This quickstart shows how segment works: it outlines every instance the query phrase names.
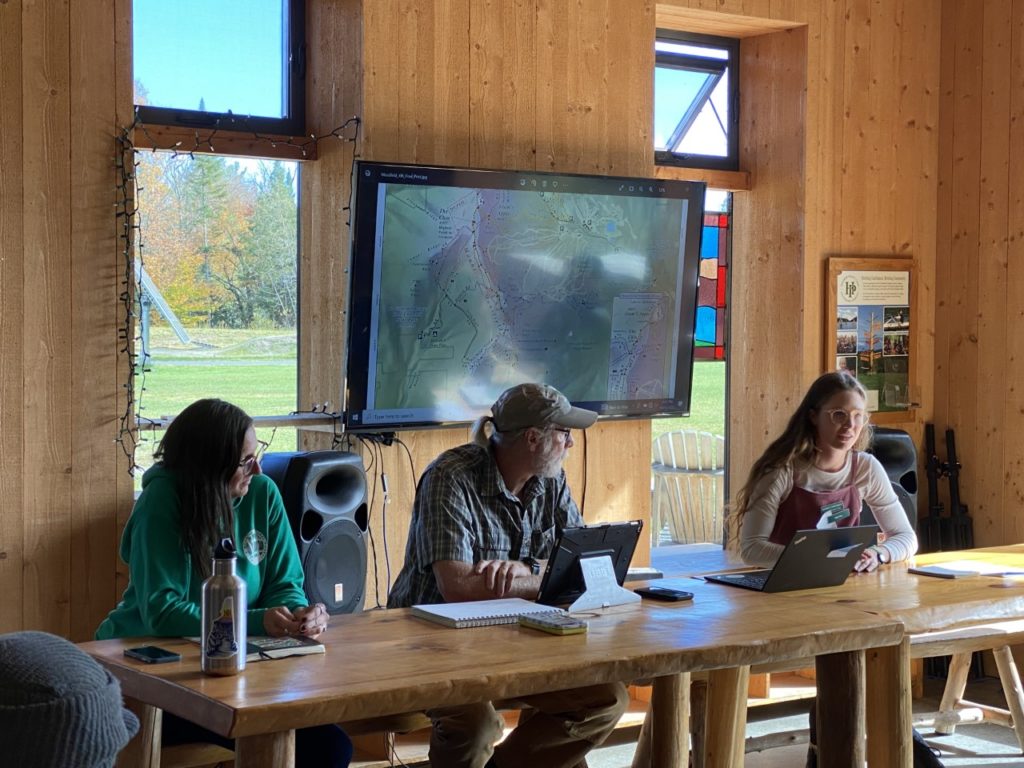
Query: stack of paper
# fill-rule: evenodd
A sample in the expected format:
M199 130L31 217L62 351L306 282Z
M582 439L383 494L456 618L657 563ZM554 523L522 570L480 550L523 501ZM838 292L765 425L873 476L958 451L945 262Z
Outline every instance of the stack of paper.
M912 573L950 579L984 575L993 576L1024 575L1024 570L975 560L958 560L939 563L932 565L911 566L908 570Z

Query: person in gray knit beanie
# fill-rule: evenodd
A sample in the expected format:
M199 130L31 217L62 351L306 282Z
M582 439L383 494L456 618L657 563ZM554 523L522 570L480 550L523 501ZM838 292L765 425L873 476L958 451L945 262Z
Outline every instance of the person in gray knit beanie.
M0 763L25 768L98 768L112 766L118 753L138 731L139 723L134 714L123 708L119 682L98 663L66 639L45 632L24 631L0 635Z

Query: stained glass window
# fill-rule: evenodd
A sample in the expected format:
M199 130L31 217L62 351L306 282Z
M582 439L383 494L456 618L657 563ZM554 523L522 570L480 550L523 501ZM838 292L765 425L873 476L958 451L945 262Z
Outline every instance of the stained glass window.
M704 219L700 266L700 277L695 335L695 360L725 360L725 334L727 286L727 272L731 247L730 226L732 213L720 212L705 212Z

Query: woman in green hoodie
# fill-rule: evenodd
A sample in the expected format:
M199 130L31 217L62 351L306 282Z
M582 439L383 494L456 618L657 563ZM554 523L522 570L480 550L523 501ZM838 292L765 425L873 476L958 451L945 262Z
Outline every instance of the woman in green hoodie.
M303 573L297 549L277 486L260 472L260 457L266 445L257 441L251 418L238 407L218 399L204 399L191 404L171 422L154 456L159 462L144 473L141 493L123 533L119 554L129 567L130 582L118 606L103 620L96 633L97 639L146 636L199 636L202 582L209 576L214 546L224 536L232 537L239 551L237 573L247 584L249 630L251 634L319 636L326 629L328 616L323 604L309 605L303 590ZM296 766L312 765L342 768L350 762L352 747L347 735L334 725L299 730L296 734ZM163 727L164 744L199 740L230 745L230 741L165 712Z

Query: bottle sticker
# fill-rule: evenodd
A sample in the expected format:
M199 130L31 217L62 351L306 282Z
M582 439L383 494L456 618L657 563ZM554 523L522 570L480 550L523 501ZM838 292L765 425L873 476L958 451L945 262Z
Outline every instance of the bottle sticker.
M233 596L226 596L223 601L218 617L212 622L207 636L206 649L206 657L211 658L229 658L238 653L238 646L235 636Z

